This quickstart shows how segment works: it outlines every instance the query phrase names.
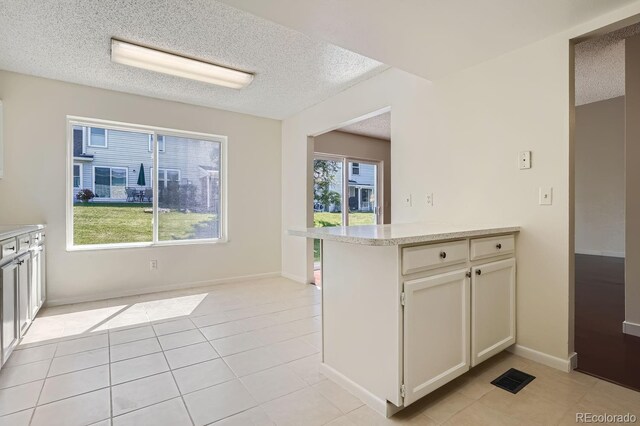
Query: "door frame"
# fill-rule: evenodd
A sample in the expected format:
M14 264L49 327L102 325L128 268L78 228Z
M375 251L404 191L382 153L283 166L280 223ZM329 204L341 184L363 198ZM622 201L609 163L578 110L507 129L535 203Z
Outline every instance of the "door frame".
M342 207L341 211L342 219L342 226L349 226L348 219L349 213L348 209L349 189L349 182L348 178L349 174L348 164L351 162L374 165L377 167L375 180L376 186L376 209L375 213L376 217L376 225L384 224L384 211L383 207L384 199L384 179L383 175L384 169L384 161L380 160L376 160L317 152L313 152L313 161L318 160L324 160L342 162L342 190L341 199Z

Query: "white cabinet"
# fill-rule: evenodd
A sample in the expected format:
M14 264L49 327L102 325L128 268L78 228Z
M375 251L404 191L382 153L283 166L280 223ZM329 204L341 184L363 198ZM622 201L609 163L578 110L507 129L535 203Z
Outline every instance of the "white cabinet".
M471 310L472 337L471 346L471 365L475 366L515 343L516 335L515 297L516 287L515 258L507 259L479 265L472 267Z
M43 245L31 249L30 267L29 294L30 313L32 320L36 315L43 303L46 295L45 290L45 250Z
M404 284L404 406L410 404L469 370L470 320L469 316L470 294L470 281L467 268L455 271L407 281Z
M31 312L29 304L29 296L30 284L29 279L30 255L26 254L19 257L14 261L17 263L17 284L18 292L17 296L18 318L19 335L22 336L26 331L31 322Z
M1 361L3 366L18 341L19 337L17 319L17 311L16 300L17 302L18 265L15 261L11 261L1 267L0 283L2 290L2 302L1 306L2 328L2 353Z
M322 339L322 373L344 386L381 414L390 416L466 372L471 368L515 343L515 317L516 263L514 258L516 239L513 233L490 233L476 238L460 238L451 240L391 245L354 244L327 238L323 240Z
M0 241L0 286L1 290L0 315L2 322L0 340L2 349L1 353L0 366L4 365L12 351L26 332L45 300L46 294L46 282L44 233L40 231L33 232L31 235L26 231L14 237L6 238Z

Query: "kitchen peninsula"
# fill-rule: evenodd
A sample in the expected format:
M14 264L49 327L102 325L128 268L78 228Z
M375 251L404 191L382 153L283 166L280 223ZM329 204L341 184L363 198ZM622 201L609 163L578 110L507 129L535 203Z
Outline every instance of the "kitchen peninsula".
M322 240L322 305L323 337L322 370L325 375L340 383L377 411L388 417L466 372L473 367L515 343L516 239L520 227L466 227L429 223L413 224L371 225L347 227L315 228L288 231L292 235Z

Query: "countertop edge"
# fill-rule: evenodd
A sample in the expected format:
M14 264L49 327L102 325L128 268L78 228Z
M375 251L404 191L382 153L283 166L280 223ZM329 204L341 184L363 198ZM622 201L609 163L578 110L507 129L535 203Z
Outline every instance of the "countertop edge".
M16 237L16 236L44 229L46 228L46 224L34 224L32 225L15 225L15 228L13 228L10 230L0 231L0 240L2 240ZM7 225L13 227L14 225Z
M503 234L516 233L520 232L521 227L517 226L504 227L480 229L464 231L458 231L418 235L414 236L387 238L372 238L352 236L335 235L329 234L319 235L309 231L301 230L288 230L289 235L308 238L320 239L361 245L378 246L391 246L420 243L425 242L433 242L457 239L478 237Z

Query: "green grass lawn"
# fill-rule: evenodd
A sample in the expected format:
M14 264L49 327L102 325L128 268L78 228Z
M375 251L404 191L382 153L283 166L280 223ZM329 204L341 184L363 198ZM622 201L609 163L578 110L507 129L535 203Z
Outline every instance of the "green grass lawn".
M324 227L341 226L341 213L314 212L314 227ZM372 213L349 213L349 225L362 225L375 224L375 215ZM320 261L320 240L316 239L314 241L314 261Z
M152 214L143 210L152 208L150 204L106 203L74 204L74 244L79 245L142 242L152 242ZM159 240L166 240L200 238L211 237L209 227L216 215L200 213L185 213L173 211L166 213L161 213L159 220Z
M315 227L341 226L341 213L314 212L314 223ZM349 225L358 225L375 224L375 215L372 213L349 213Z

